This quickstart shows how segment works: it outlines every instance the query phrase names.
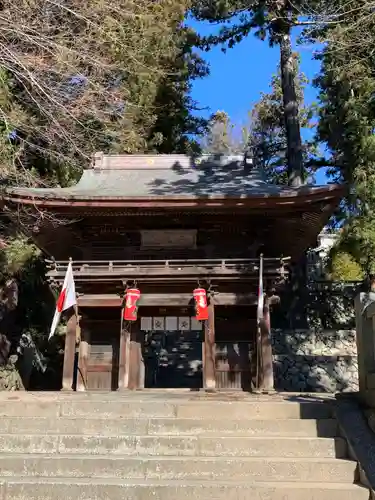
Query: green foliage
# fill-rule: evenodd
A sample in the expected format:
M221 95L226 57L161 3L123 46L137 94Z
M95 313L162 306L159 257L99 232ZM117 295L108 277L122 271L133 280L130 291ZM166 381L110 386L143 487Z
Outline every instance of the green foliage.
M358 282L351 283L345 282L335 282L314 288L314 287L309 290L305 298L306 307L305 310L309 327L319 331L327 329L340 329L355 328L354 299L358 292L359 286Z
M271 90L267 93L262 93L260 99L255 105L250 115L250 125L248 133L248 146L254 157L255 164L263 168L270 180L277 183L284 184L288 183L287 168L287 137L284 114L284 106L280 76L280 67L271 80ZM309 82L305 75L299 71L299 57L294 53L295 71L297 75L296 82L296 90L298 102L299 116L301 127L306 128L313 128L312 120L315 113L315 106L304 104L304 89ZM309 167L309 162L313 163L316 147L313 141L303 141L303 151L305 167L304 176L305 180L313 175L313 168Z
M284 115L284 105L280 77L280 67L271 80L271 90L267 93L262 93L259 100L249 114L249 124L243 125L233 123L229 116L223 111L216 112L211 118L208 131L202 142L202 150L208 153L231 154L243 153L246 149L253 157L256 166L262 168L271 182L286 184L288 180L287 169L287 138ZM308 82L306 76L299 71L299 57L294 53L294 60L297 74L296 85L299 109L299 119L303 128L313 128L312 120L315 113L315 106L307 106L304 102L304 89ZM316 151L315 141L304 141L303 146L303 152L306 166L305 173L305 181L308 177L312 180L315 170L309 166L309 162L313 163Z
M329 264L329 277L334 281L340 282L357 281L362 281L364 277L364 274L360 265L354 259L350 254L340 251L342 252L336 252L333 254Z
M280 76L283 105L283 119L285 124L286 138L286 151L288 182L295 186L299 186L304 176L303 151L300 128L300 114L298 110L298 94L296 89L298 77L292 51L291 34L292 28L298 24L298 19L301 14L301 4L299 0L293 3L285 0L254 0L250 1L242 0L193 0L192 11L196 18L214 23L221 23L222 27L218 33L202 38L200 42L202 47L207 50L213 45L221 44L224 50L233 47L252 32L263 41L267 38L271 46L277 44L280 49ZM311 0L308 4L315 5L315 1Z
M207 66L194 50L195 33L183 23L190 1L162 0L155 2L148 0L100 0L59 2L42 0L1 1L2 37L0 43L0 190L8 185L68 185L74 183L95 152L116 153L154 152L175 153L195 151L199 148L196 138L205 130L206 121L195 116L196 106L190 95L192 81L208 74ZM12 283L17 313L6 332L15 350L24 333L31 338L45 357L61 364L61 340L46 341L54 306L54 299L44 279L45 269L39 252L20 232L30 233L31 229L38 229L34 214L25 210L8 219L5 211L0 220L0 285ZM0 323L10 313L0 287ZM43 212L38 210L37 219L42 223L47 220ZM48 219L48 223L65 223Z
M367 276L375 272L375 143L374 139L375 121L375 108L374 104L375 84L374 62L375 24L372 16L367 15L363 2L357 1L351 6L353 10L351 15L343 15L341 23L314 32L314 36L329 40L318 56L322 64L320 73L314 83L320 92L319 121L316 141L326 144L330 157L330 175L334 180L348 183L348 196L342 204L339 219L344 228L339 244L339 249L348 253L361 268Z
M375 160L375 153L373 137L374 115L373 97L375 89L375 83L372 64L372 59L363 54L363 59L359 61L353 58L353 51L348 43L346 30L341 25L331 32L332 43L327 46L318 57L322 63L321 74L316 78L315 83L320 92L319 120L317 140L326 143L332 155L332 165L331 174L333 178L353 184L358 181L361 185L365 182L369 188L369 164ZM366 196L372 196L370 191L366 189Z
M204 61L194 50L194 44L196 40L195 32L186 26L180 26L175 35L177 45L179 49L169 62L165 61L166 74L161 83L155 99L156 119L148 138L149 150L154 143L156 152L167 154L172 152L177 153L196 153L199 149L198 139L206 130L208 121L193 114L193 112L198 110L197 105L190 95L193 80L208 76L208 67Z
M223 111L218 111L212 115L207 133L201 144L202 150L205 153L211 154L226 155L243 153L246 147L246 143L243 138L237 137L235 124L231 120L229 116Z
M27 264L32 259L37 257L41 253L31 241L22 235L17 235L11 237L4 241L2 251L1 249L0 275L4 277L17 275Z
M359 266L364 276L369 276L375 273L375 217L371 215L362 214L358 214L348 219L342 231L339 240L332 251L332 260L338 254L342 252L350 256L355 263Z
M203 43L208 46L214 43L220 43L227 44L229 48L239 43L252 31L259 38L263 40L267 38L271 44L278 43L280 34L288 31L290 27L298 24L298 17L304 14L311 13L310 7L318 3L313 0L297 0L293 2L276 0L195 0L192 4L192 12L197 19L204 20L214 23L225 23L218 34L203 39Z
M147 0L120 0L114 5L112 1L95 0L88 2L72 0L67 8L66 3L22 0L16 3L5 0L2 4L3 37L1 43L0 65L3 69L0 75L0 150L2 154L0 177L2 181L21 184L43 182L67 185L75 181L81 170L90 160L95 151L126 153L150 151L177 152L189 149L191 136L201 132L204 122L193 117L191 112L194 105L189 96L191 78L203 77L208 71L202 60L197 57L192 47L195 39L194 33L184 27L183 22L188 3L169 0L154 2Z

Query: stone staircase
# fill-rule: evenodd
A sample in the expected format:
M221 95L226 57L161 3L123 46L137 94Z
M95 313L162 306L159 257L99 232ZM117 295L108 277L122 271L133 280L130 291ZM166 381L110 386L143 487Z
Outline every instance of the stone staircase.
M356 483L356 463L349 460L345 441L338 436L337 424L332 417L332 402L327 399L280 395L275 396L204 394L197 392L144 391L121 393L41 393L0 393L0 411L2 428L0 438L0 500L45 500L49 499L80 500L106 500L110 499L141 500L369 500L369 491Z

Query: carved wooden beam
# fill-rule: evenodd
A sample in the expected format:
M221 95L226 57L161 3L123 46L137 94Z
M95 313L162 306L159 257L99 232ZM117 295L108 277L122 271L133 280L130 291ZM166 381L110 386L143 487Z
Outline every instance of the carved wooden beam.
M171 306L188 306L193 305L193 297L191 293L144 293L139 301L139 307L146 306L158 306L162 307ZM96 308L105 307L116 307L121 308L123 299L119 295L113 294L84 294L78 297L78 307L85 307ZM214 295L213 302L216 305L257 305L257 295L254 293L219 293Z

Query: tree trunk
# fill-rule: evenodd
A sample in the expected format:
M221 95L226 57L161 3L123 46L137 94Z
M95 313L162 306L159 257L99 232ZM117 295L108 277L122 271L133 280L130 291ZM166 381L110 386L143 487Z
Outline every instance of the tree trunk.
M290 185L296 187L301 185L303 177L303 164L302 145L300 128L298 104L295 84L296 74L292 51L290 29L281 34L279 39L280 47L280 56L281 78L282 90L283 96L284 112L287 140L287 149L288 177Z

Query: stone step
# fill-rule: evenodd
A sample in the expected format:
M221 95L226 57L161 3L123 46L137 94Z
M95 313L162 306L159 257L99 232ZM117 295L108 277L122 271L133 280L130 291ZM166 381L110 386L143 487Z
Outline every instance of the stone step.
M0 455L0 468L2 476L57 477L74 478L115 478L149 480L185 480L254 481L266 478L273 481L328 482L353 483L355 479L356 463L351 461L335 459L287 458L242 458L234 457L230 458L172 457L138 457L89 456L81 455L62 456L19 455Z
M196 401L187 401L155 399L136 400L129 398L107 399L74 398L63 400L42 398L30 399L26 397L14 400L0 400L0 417L46 417L55 418L59 417L98 418L108 419L125 418L175 418L196 418L222 420L263 419L273 420L286 419L323 419L332 417L332 408L329 403L315 402L280 401L259 401L255 400L235 401Z
M345 458L347 451L346 442L341 438L314 438L292 437L284 438L278 437L220 436L214 437L200 436L112 436L114 437L71 435L30 435L0 434L0 450L4 453L85 454L96 455L130 455L169 456L224 456L231 457L235 456L264 457L278 457Z
M228 482L184 481L147 481L115 479L111 480L107 479L103 480L91 478L82 480L69 478L63 479L37 478L33 479L19 478L0 478L3 489L1 496L2 500L62 500L74 500L78 498L82 500L178 500L265 500L368 500L369 496L368 490L359 486L339 483L326 483L260 482L238 482L234 485Z
M251 419L228 420L188 418L141 418L107 419L67 417L62 417L54 419L46 417L2 417L1 422L2 432L13 434L73 434L111 436L128 435L219 435L234 435L238 434L252 436L263 435L270 436L319 437L334 437L338 434L337 422L333 419L310 420L288 419L269 420Z

